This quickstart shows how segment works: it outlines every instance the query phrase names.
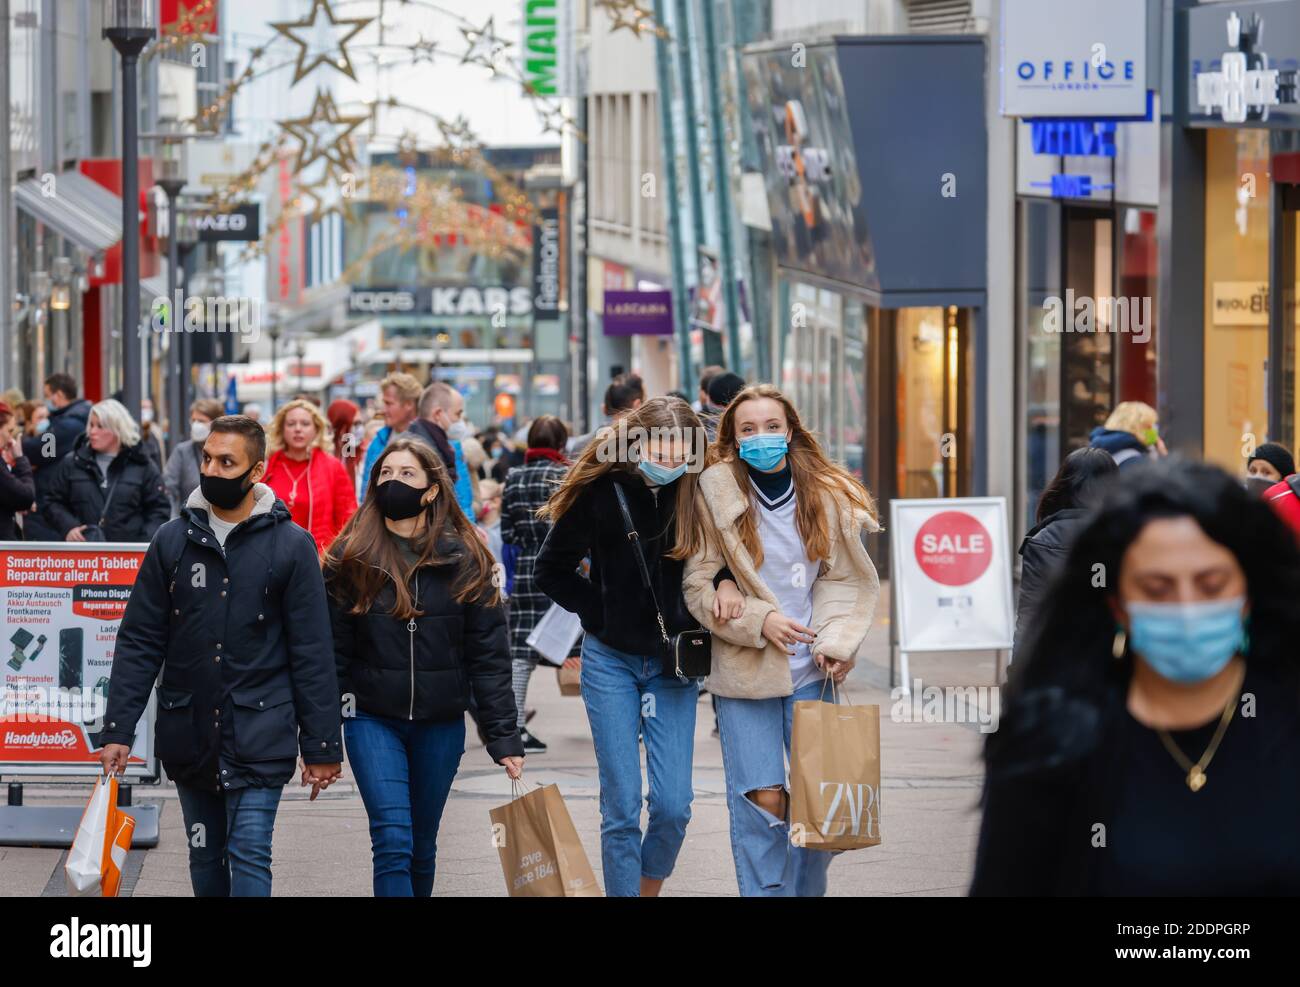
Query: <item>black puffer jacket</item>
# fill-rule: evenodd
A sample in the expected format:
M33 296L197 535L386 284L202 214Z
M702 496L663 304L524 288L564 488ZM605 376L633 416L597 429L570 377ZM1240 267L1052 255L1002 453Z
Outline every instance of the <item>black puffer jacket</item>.
M35 472L38 510L44 508L46 491L55 474L58 463L73 450L75 444L85 433L92 405L88 399L77 399L61 408L49 412L47 430L43 432L24 437L22 441L24 454L31 463Z
M556 603L579 616L584 630L611 647L637 656L661 656L661 637L651 597L644 589L630 541L626 534L614 489L615 482L623 487L669 635L700 626L687 609L682 592L683 561L663 557L674 546L676 483L652 491L638 473L615 469L590 483L567 512L552 526L534 565L534 579L537 587ZM590 555L590 579L577 573L581 560Z
M208 523L208 504L196 489L179 517L162 526L145 555L118 631L101 743L130 744L159 670L156 751L172 780L211 791L283 786L293 776L298 750L307 764L341 763L341 717L324 587L314 540L292 521L287 507L264 484L258 484L254 513L229 533L223 550Z
M344 705L351 694L359 712L402 720L447 721L462 718L469 706L471 684L477 705L477 721L487 739L487 751L492 760L525 755L517 728L504 607L455 601L452 589L459 555L456 541L445 539L439 543L438 553L447 563L417 568L409 584L422 612L410 622L391 616L396 594L391 584L382 589L366 613L354 615L344 582L335 576L330 579L328 596L337 671Z
M1038 617L1052 579L1065 560L1072 542L1082 528L1088 511L1082 508L1068 508L1051 514L1027 533L1019 549L1022 563L1016 625L1013 642L1013 655L1018 656L1033 623Z
M160 472L141 444L123 448L109 466L106 486L87 436L78 439L73 451L59 463L47 489L43 517L59 539L64 539L70 530L81 525L100 525L107 542L148 542L169 518L171 513Z
M16 512L31 510L35 497L35 490L32 467L26 456L19 456L11 467L0 460L0 540L15 540L21 536L15 520Z

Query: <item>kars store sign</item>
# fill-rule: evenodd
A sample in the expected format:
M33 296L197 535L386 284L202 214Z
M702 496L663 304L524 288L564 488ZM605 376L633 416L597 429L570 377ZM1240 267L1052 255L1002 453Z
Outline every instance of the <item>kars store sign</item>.
M1141 117L1147 112L1147 2L1137 0L1002 0L1000 47L1001 101L1003 115L1022 117Z
M118 627L147 546L120 544L53 545L44 542L38 550L20 543L0 543L0 602L4 611L3 648L0 658L0 775L99 775L98 753ZM126 775L151 777L154 703L153 695L139 724Z
M899 650L905 652L1010 649L1014 629L1005 498L950 498L938 499L893 500L891 504L892 557L894 561Z

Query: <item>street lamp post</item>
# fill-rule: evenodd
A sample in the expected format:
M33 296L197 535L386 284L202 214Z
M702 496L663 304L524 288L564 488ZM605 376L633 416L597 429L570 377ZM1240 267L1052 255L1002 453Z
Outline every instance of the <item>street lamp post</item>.
M184 397L181 335L184 317L183 304L177 304L179 280L179 196L185 182L178 159L169 157L163 160L160 179L156 182L167 197L168 209L168 264L166 309L168 313L166 329L169 335L168 345L169 385L167 389L170 445L171 452L182 439L181 425L184 415Z
M139 420L142 404L142 371L139 332L139 247L138 108L137 67L139 55L155 35L152 23L152 0L106 0L105 26L103 36L109 39L121 57L122 101L122 288L123 390L125 403L132 416Z
M296 350L298 362L298 380L299 386L298 390L300 395L305 392L304 379L305 340L300 338L297 342Z
M271 391L269 415L274 416L277 406L277 364L278 342L281 334L281 330L278 319L273 316L268 332L271 343L271 378L270 385Z

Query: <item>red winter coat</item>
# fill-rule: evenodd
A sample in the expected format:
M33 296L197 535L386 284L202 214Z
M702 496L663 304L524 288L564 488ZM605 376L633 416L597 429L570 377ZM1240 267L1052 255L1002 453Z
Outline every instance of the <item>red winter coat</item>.
M326 549L357 508L354 486L343 465L336 457L313 447L305 473L303 464L288 458L283 450L277 451L269 457L264 481L289 508L293 521L312 535L320 552ZM300 476L296 485L293 479Z

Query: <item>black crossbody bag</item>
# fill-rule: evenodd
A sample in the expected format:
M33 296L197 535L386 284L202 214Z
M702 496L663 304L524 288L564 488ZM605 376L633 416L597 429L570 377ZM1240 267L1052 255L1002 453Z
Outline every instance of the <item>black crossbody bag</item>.
M641 579L653 602L661 634L663 651L661 659L665 675L673 675L682 681L704 678L711 672L711 632L701 627L669 635L653 587L637 531L632 520L624 492L616 481L614 487L627 537L632 544Z

